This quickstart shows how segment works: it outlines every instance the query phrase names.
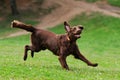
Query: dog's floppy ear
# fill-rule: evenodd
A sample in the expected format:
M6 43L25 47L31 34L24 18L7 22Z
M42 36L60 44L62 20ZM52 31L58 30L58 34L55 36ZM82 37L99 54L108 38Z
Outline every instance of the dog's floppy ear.
M64 25L64 27L67 32L71 31L70 30L70 26L65 20Z

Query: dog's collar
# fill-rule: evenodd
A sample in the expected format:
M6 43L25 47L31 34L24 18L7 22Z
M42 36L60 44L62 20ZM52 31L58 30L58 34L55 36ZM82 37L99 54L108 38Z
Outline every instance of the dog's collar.
M70 41L70 40L69 36L66 36L68 41Z

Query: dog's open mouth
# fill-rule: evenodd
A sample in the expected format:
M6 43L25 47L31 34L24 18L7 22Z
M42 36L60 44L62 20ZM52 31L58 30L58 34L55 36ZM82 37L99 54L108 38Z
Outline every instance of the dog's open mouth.
M79 31L74 35L78 38L82 37L81 36L82 31Z
M81 37L80 34L76 34L75 37L80 38Z

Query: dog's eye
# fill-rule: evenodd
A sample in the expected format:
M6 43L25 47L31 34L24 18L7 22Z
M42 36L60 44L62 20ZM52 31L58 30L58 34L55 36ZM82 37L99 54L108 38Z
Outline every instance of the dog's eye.
M73 28L73 31L77 30L75 29L77 28Z

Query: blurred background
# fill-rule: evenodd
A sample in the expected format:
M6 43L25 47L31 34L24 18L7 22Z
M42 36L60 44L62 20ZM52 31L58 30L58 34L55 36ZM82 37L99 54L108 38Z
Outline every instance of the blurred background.
M12 20L16 19L26 23L35 25L36 26L44 28L53 27L65 21L68 21L75 17L77 15L84 14L89 15L95 12L100 12L98 13L103 14L115 17L120 17L120 10L119 5L120 7L120 1L118 0L0 0L0 31L0 36L3 37L8 35L12 31L8 31L10 30L10 24ZM3 33L3 32L7 32L8 33Z

